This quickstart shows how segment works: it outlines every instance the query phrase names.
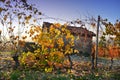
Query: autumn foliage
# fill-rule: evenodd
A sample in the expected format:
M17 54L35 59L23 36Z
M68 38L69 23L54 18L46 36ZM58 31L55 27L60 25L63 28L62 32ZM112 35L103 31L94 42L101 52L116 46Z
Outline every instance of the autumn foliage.
M101 23L105 26L105 31L104 31L102 36L100 40L102 41L100 41L99 52L99 56L100 56L104 57L102 56L106 57L115 58L119 58L120 56L120 36L119 38L120 34L120 22L118 19L115 24L113 24L110 22L105 22L107 21ZM108 41L107 39L108 37Z
M120 56L120 48L117 46L108 46L107 48L101 47L99 47L99 55L98 53L99 57L101 57L114 58L119 58Z
M34 52L34 53L29 52L27 53L23 53L20 58L20 63L25 66L30 67L42 68L41 67L45 68L45 71L49 70L47 69L50 69L51 72L53 68L62 68L64 64L63 65L63 61L66 65L65 56L67 55L71 55L69 54L73 53L73 48L72 48L74 45L74 38L72 34L71 34L69 30L67 30L65 25L63 25L63 26L57 23L58 24L51 25L49 29L45 28L42 28L38 26L32 26L29 32L29 34L32 39L39 47Z
M119 47L115 46L110 46L109 49L109 56L112 58L116 58L120 57L120 51Z

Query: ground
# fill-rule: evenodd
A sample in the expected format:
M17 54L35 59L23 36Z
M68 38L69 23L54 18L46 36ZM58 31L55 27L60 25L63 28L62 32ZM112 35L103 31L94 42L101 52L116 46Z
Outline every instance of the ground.
M26 75L26 79L24 80L27 80L54 80L52 78L57 78L57 79L54 79L55 80L60 80L62 79L58 79L58 78L64 78L64 80L93 80L93 79L96 80L119 80L120 78L120 59L115 59L114 62L114 66L112 70L109 70L110 60L105 58L99 58L98 61L98 68L94 70L91 70L91 66L90 59L89 57L85 57L76 55L71 56L73 63L73 69L69 70L63 69L60 70L62 71L58 71L58 70L51 73L42 73L38 70L26 70L28 71L20 70L14 70L14 62L12 58L10 53L8 52L3 52L1 53L0 54L0 80L15 80L17 79L12 79L12 77L10 76L17 75L19 73L18 77L19 76L25 77ZM30 74L33 73L32 75ZM32 76L34 77L29 77ZM27 79L30 78L32 79ZM20 80L19 78L18 80ZM39 78L36 78L37 77Z

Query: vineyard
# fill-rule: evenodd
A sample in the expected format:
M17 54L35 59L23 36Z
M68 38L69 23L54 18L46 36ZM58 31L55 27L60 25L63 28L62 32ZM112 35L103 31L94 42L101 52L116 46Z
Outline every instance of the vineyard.
M117 80L117 79L119 80L119 76L120 74L119 75L120 68L119 70L120 66L119 65L120 61L119 59L113 60L115 61L114 66L112 70L109 70L110 60L105 58L100 58L99 61L98 69L97 69L93 71L91 71L91 67L90 67L91 65L90 58L86 57L83 57L76 55L71 56L72 62L73 60L73 65L71 71L69 69L63 68L56 70L48 72L40 71L39 69L35 69L27 68L26 69L22 67L20 67L17 69L12 68L14 67L15 63L12 58L9 52L5 52L0 54L1 58L0 56L1 61L0 64L3 64L1 65L0 66L0 71L1 69L0 76L2 80L6 79L10 80L8 79L14 80L19 79L17 80L21 79L34 80L36 79L41 80L45 80L49 79L51 80L55 79L55 80L59 79L68 80L72 79L77 80L82 80L86 79L90 80L94 79L99 80L103 80L110 79ZM68 64L67 66L69 66Z
M105 29L99 39L99 42L93 42L93 37L97 36L94 32L90 31L86 28L84 28L86 24L90 26L92 26L92 28L96 28L97 26L96 20L92 19L87 20L83 21L78 19L69 23L62 24L58 23L52 23L44 22L42 27L40 24L41 16L46 16L43 14L33 5L28 4L26 0L10 0L12 1L6 0L0 0L0 5L4 5L0 7L0 26L4 27L0 30L0 80L119 80L120 78L120 22L118 19L114 25L106 20L100 20L101 25L105 27ZM73 26L73 24L76 24L81 26L79 27ZM98 53L97 51L98 48Z

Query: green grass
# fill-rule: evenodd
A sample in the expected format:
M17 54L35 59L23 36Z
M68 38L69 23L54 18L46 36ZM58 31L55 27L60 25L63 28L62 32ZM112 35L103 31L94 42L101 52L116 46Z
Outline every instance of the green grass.
M27 70L25 69L21 70L17 69L19 70L14 70L8 73L7 71L5 72L0 72L0 80L3 80L1 79L6 80L119 80L120 78L120 73L119 73L120 71L114 70L109 71L104 69L105 70L97 69L96 69L88 74L85 74L81 73L84 75L78 76L77 76L71 73L66 73L68 72L64 73L58 73L52 72L48 73L46 72L42 72L38 70L29 70L31 69Z

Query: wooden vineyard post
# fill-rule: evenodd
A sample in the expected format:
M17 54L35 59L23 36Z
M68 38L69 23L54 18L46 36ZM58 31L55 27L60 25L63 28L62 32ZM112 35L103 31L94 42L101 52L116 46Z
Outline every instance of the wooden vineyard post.
M97 68L98 58L98 35L99 37L98 33L99 35L99 30L100 20L100 16L98 16L97 28L96 37L96 48L95 59L96 57L95 65Z

